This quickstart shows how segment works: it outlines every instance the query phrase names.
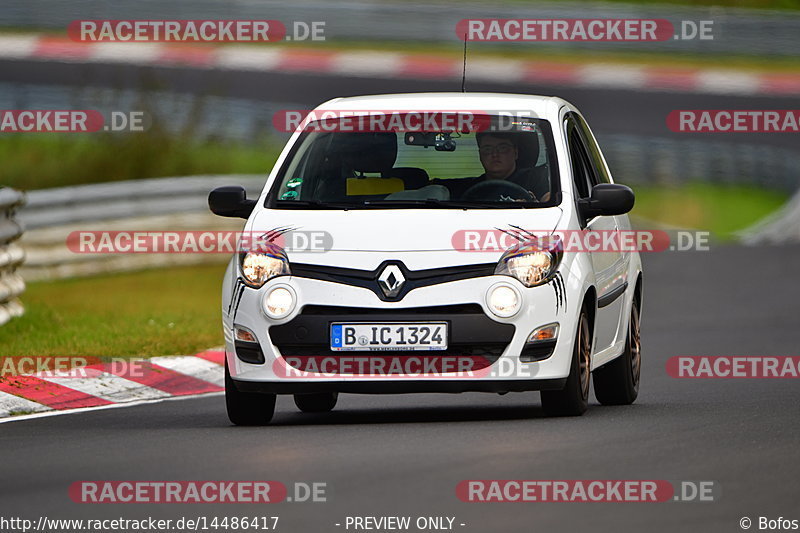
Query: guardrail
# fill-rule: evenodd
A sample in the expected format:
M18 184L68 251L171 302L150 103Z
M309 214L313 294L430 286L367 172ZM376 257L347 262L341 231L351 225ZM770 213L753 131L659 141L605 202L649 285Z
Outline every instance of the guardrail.
M702 182L726 185L747 185L761 187L765 189L794 193L800 184L800 153L795 149L763 144L735 143L721 141L640 136L624 134L598 134L598 139L615 180L629 185L680 185L689 182Z
M18 297L25 291L25 284L22 278L17 272L18 267L22 264L25 258L25 253L16 241L23 234L24 228L15 218L15 213L18 207L25 203L25 194L3 186L0 190L0 325L4 324L14 317L21 316L24 312L24 308Z
M17 215L28 230L78 223L193 212L208 212L207 200L209 192L214 188L226 185L243 185L252 197L259 195L267 175L214 175L171 178L158 178L82 185L30 191L25 208Z
M260 193L267 175L227 175L135 180L29 191L27 204L18 216L27 229L23 239L27 257L22 273L26 280L32 281L127 271L157 267L225 262L229 257L224 254L125 254L75 253L67 248L67 237L74 231L135 231L240 230L245 222L241 219L225 219L211 214L207 204L208 193L216 187L226 185L240 185L246 188L249 198L256 198Z

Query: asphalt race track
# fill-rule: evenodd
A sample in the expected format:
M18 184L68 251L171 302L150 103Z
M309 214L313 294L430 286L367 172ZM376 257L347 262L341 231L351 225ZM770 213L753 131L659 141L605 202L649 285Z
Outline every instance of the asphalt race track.
M455 516L455 531L495 532L740 531L739 518L750 517L758 530L758 516L800 518L798 443L798 380L677 380L666 375L665 362L672 355L797 355L800 296L796 276L800 247L714 247L708 252L646 254L643 323L644 363L640 399L631 407L602 407L594 403L581 418L544 418L536 393L497 395L342 396L334 413L324 415L300 414L289 397L280 397L273 427L240 428L229 425L220 396L12 422L0 425L0 449L5 450L0 497L3 508L20 517L81 518L278 515L280 532L343 531L346 515ZM712 503L463 503L455 497L455 484L464 479L618 479L713 480L721 484L721 499ZM281 503L273 505L97 505L72 503L66 490L77 480L236 480L327 482L327 503Z
M51 84L82 87L87 86L169 91L183 93L234 97L281 103L303 104L311 108L333 97L402 92L461 91L461 80L406 80L275 72L222 70L169 66L143 66L96 63L79 64L52 61L0 60L0 80L18 83ZM757 144L796 148L797 142L794 135L783 133L760 133L756 136L745 133L706 134L674 133L666 127L666 116L673 110L696 109L793 109L797 107L797 97L723 95L594 88L577 88L548 84L471 81L467 79L467 90L474 92L484 91L552 95L563 97L579 107L598 136L602 146L602 134L628 134L680 139L692 139Z

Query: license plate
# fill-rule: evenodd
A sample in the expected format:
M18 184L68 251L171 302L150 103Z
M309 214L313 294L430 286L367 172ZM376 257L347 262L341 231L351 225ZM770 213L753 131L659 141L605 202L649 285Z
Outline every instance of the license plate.
M331 324L331 335L330 346L332 351L396 351L405 350L422 351L443 350L447 349L447 322L432 322L428 323L337 323Z

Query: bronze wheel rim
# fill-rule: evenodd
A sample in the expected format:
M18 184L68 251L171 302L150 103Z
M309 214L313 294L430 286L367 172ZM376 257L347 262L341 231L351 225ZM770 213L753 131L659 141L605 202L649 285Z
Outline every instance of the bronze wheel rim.
M585 315L581 315L581 320L578 332L579 337L577 342L578 350L581 394L583 399L588 399L590 386L591 352L591 347L589 327L588 321Z
M640 379L641 365L641 349L640 330L638 309L634 303L631 315L629 331L630 345L630 356L631 372L634 386L638 385Z

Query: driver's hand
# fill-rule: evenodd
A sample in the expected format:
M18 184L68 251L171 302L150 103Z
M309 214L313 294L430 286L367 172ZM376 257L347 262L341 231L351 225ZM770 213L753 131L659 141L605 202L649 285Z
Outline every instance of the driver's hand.
M530 199L523 199L525 198L516 199L513 201L520 202L528 202L532 200L533 201L539 201L536 196L532 191L528 190L527 191L530 196ZM546 196L549 198L549 191Z
M550 191L544 194L541 198L537 198L535 194L531 191L527 191L531 196L531 197L534 201L541 202L546 202L550 200L551 195ZM517 201L527 201L523 199L517 199L519 200L514 200Z

